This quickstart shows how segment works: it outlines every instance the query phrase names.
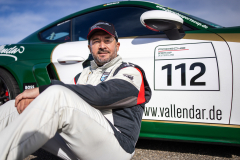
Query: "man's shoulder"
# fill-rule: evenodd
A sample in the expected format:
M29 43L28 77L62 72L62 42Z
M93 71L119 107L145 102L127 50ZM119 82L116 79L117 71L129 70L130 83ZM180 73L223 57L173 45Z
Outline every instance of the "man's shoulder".
M74 78L74 83L77 84L80 77L80 76L84 76L88 74L89 74L90 68L90 66L86 67L81 71L83 72L78 73Z
M142 68L139 66L135 64L128 62L122 62L121 65L118 66L118 68L116 68L113 74L114 77L121 69L129 67L135 68L141 71L142 72L144 72Z

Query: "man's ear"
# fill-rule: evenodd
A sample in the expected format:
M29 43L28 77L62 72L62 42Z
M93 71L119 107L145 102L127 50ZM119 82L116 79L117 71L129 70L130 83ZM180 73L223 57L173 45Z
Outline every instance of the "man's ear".
M117 51L119 51L120 43L121 42L118 42L116 43Z
M91 50L91 46L89 44L88 46L90 53L92 53Z

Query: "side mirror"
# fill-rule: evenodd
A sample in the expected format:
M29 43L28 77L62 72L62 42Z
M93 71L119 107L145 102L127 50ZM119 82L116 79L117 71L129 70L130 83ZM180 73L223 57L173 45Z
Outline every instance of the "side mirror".
M143 13L140 18L140 20L143 25L144 26L149 29L158 32L163 31L167 36L170 40L177 40L183 38L185 35L185 33L182 27L183 21L183 19L177 15L176 14L164 11L156 10L152 10Z

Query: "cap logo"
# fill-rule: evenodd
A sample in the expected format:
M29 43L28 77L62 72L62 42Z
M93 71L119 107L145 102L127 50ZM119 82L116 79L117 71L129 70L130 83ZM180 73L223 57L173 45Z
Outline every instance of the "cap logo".
M91 27L91 31L92 30L96 28L102 28L100 27L95 25Z
M108 23L103 22L99 22L97 23L91 27L91 31L92 30L96 28L100 28L102 27L97 26L102 24L110 26L112 26Z

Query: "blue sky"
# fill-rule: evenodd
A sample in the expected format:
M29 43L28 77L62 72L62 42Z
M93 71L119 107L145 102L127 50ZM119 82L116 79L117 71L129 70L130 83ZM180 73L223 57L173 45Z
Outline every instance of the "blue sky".
M11 44L16 43L35 31L52 22L58 19L70 14L93 6L110 2L113 2L113 0L0 0L0 45L5 44ZM240 26L240 0L150 0L153 2L188 13L201 18L215 23L221 25L225 27L236 26Z

